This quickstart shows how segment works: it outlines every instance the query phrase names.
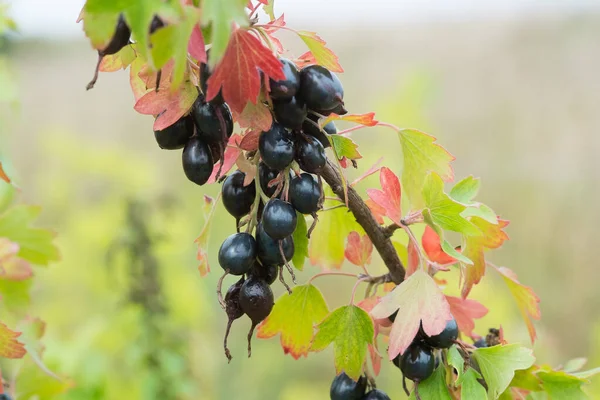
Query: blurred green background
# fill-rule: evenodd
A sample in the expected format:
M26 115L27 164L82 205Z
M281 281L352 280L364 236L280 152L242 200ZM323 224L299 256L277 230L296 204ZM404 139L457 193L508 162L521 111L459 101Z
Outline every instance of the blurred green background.
M152 136L152 118L135 114L126 71L101 75L94 91L84 89L92 74L96 56L81 36L75 39L37 39L17 37L3 49L13 75L8 82L17 88L17 102L0 105L0 157L19 187L21 200L43 206L42 225L55 229L63 260L47 269L37 269L29 314L47 321L45 362L51 369L75 384L61 399L326 399L334 372L330 350L295 361L283 353L278 340L254 340L253 358L245 358L246 334L250 324L245 318L236 322L229 341L235 359L228 366L221 347L226 320L213 292L220 272L214 255L223 239L234 230L234 220L219 206L210 240L211 262L214 272L202 279L197 270L195 239L203 226L203 195L217 195L220 186L198 187L185 179L178 151L160 151ZM575 357L588 356L592 366L600 365L600 326L596 229L600 220L600 78L600 12L527 14L504 19L486 18L399 24L391 27L344 29L320 24L296 26L319 31L337 53L346 71L341 77L346 91L346 104L352 112L376 111L379 119L429 132L458 159L454 163L457 179L472 174L484 179L480 199L511 222L507 230L511 238L491 259L516 271L522 283L532 286L541 299L542 321L536 324L540 336L534 347L539 362L557 365ZM487 328L502 325L508 340L527 343L529 337L513 300L501 280L491 274L484 284L473 291L473 297L488 305L490 314L477 322L477 332L484 335ZM383 155L385 164L400 172L400 146L392 131L379 128L359 131L353 136L365 157L359 168L364 171ZM318 284L332 308L347 301L351 283L324 277ZM403 397L399 371L385 362L378 383L394 399ZM301 283L320 269L308 264L298 278ZM592 398L600 398L600 381L587 388ZM379 185L376 176L361 183L360 190ZM293 38L283 35L298 56L301 50ZM17 383L17 392L26 400L28 388ZM384 271L377 257L371 269ZM32 386L44 378L29 377ZM276 284L276 297L283 292Z

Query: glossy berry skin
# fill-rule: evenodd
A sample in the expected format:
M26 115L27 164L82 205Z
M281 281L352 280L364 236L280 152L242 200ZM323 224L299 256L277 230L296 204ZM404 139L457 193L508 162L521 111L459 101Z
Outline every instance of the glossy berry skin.
M289 203L276 198L268 201L264 208L261 221L264 230L269 236L276 240L280 240L292 235L296 227L297 221L297 216L294 207Z
M426 344L434 348L447 348L451 347L455 340L457 339L459 330L455 319L453 317L452 320L448 321L445 328L440 334L432 336L428 336L423 333L423 339Z
M191 114L194 120L195 125L198 131L198 135L208 143L212 143L225 142L231 135L233 131L233 119L229 107L225 104L216 105L209 102L205 102L203 96L199 96L192 108Z
M268 166L273 169L280 171L286 168L293 160L295 153L294 149L293 136L280 124L274 123L269 131L262 132L259 139L259 149L263 162Z
M274 283L278 276L278 267L274 265L263 265L256 261L254 265L248 275L260 278L266 281L270 285Z
M481 338L477 340L476 340L473 345L477 348L484 348L488 347L487 343L485 339L486 338Z
M150 26L150 27L149 31L151 35L159 29L164 27L166 25L165 24L161 18L156 15L155 15L152 20Z
M273 109L276 120L285 127L291 129L301 129L303 123L307 115L307 107L303 100L297 96L295 96L290 99L274 101L273 104Z
M296 65L291 61L282 57L280 61L282 65L285 76L285 80L275 81L272 79L269 80L270 92L270 96L273 100L290 99L297 93L300 85L300 76Z
M344 105L340 103L340 104L330 110L312 110L324 116L328 116L332 114L343 115L347 114L348 112Z
M237 170L228 176L222 186L222 197L223 203L227 211L234 217L239 218L249 213L256 196L256 188L254 182L252 182L248 185L244 186L245 173L239 170Z
M397 309L393 314L392 314L387 318L392 322L394 322L396 317L397 317L398 311Z
M327 159L324 148L320 141L316 140L309 141L305 140L300 140L296 147L297 147L296 159L301 169L310 173L319 173L325 165L327 161Z
M214 165L210 149L206 143L195 136L189 140L182 153L182 163L185 174L189 180L199 185L202 185L207 182L211 175Z
M274 304L274 296L269 284L262 279L255 277L251 277L246 280L242 286L239 297L239 302L242 309L250 318L253 323L255 324L265 319L270 313Z
M383 391L376 389L374 389L370 391L360 400L391 400L389 396L385 393Z
M322 187L314 177L307 173L302 173L301 175L293 178L290 184L289 193L291 203L296 210L303 214L311 214L318 211L322 194Z
M189 115L181 118L172 125L162 130L154 131L155 138L160 148L169 150L180 149L186 145L194 133L194 124L192 119Z
M279 245L280 240L276 240L269 236L264 230L261 223L259 224L256 230L256 238L258 249L258 257L262 265L268 265L281 266L286 262L281 255ZM280 241L283 249L284 255L286 260L291 260L295 251L294 243L291 236Z
M219 250L218 259L219 263L224 270L229 270L229 273L233 275L242 275L248 272L254 264L257 253L257 243L253 236L247 233L236 233L231 235L224 241Z
M212 73L207 63L200 63L200 86L203 94L206 95L207 93L207 82L210 77ZM219 90L218 94L212 99L209 102L215 105L219 105L224 103L224 100L222 96L222 90ZM206 51L207 61L210 60L210 49Z
M308 108L312 110L332 110L343 104L343 97L344 93L342 85L340 81L336 75L324 67L317 65L311 65L300 70L300 81L301 81L299 94L304 100Z
M110 55L114 54L118 52L129 43L131 33L130 29L125 21L123 14L121 14L118 19L116 28L112 38L107 46L102 50L98 53L103 56L106 55Z
M401 356L396 357L393 361L396 366L400 368L403 374L406 378L416 382L422 381L428 378L433 373L435 365L435 358L430 347L420 342L413 342L405 351Z
M361 400L365 394L367 383L367 379L363 376L360 377L358 381L355 381L343 372L334 378L330 390L330 400Z
M269 168L264 162L260 162L258 168L260 183L262 190L268 197L272 197L274 193L275 193L277 189L277 185L269 187L268 183L275 179L279 173L279 171Z

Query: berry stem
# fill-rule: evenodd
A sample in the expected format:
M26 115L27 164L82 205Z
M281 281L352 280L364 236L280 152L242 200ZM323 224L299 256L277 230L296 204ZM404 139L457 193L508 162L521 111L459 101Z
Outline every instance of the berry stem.
M218 300L221 306L225 311L226 309L226 304L223 298L222 291L222 286L224 278L228 275L229 271L230 270L226 270L223 275L219 278L217 285L217 292Z
M419 264L424 268L426 268L426 264L424 263L425 257L422 252L421 248L417 240L409 226L403 223L401 223L400 227L404 230L409 237L409 239L417 249L419 260Z
M353 287L350 301L350 305L354 305L354 301L357 289L360 283L368 281L367 280L367 278L363 277L364 278L359 278L356 282Z
M312 276L307 282L307 284L311 284L313 280L314 280L319 277L333 275L342 276L346 276L356 278L358 278L358 275L347 272L337 271L328 271L324 272L318 273Z

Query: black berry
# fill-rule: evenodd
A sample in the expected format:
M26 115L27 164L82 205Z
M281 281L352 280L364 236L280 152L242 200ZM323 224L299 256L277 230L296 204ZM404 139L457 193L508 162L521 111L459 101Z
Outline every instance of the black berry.
M392 322L394 322L397 315L398 314L398 310L397 310L392 314L387 318Z
M393 361L396 366L400 368L405 377L413 381L419 382L425 380L433 373L435 365L435 360L432 351L430 347L420 342L414 342L405 350L404 354L397 356Z
M207 82L210 77L212 72L207 64L201 62L200 67L200 86L203 93L205 96L207 93ZM220 89L218 93L214 98L210 100L210 103L217 105L223 104L224 100L222 96L222 92ZM207 61L210 59L210 49L206 51Z
M118 52L129 43L131 33L130 29L125 21L123 14L121 14L118 19L114 34L109 43L103 50L99 51L99 55L110 55L114 54Z
M310 173L319 173L325 165L327 160L324 148L320 141L316 140L309 141L301 139L297 145L297 150L296 159L301 169Z
M192 108L191 116L193 116L194 122L198 131L198 136L209 143L226 142L233 132L233 119L229 107L225 104L216 105L205 101L203 96L199 96Z
M307 110L306 105L302 99L297 96L295 96L290 99L279 100L273 101L273 109L276 120L285 127L291 129L301 129L303 123L307 115Z
M474 342L474 346L477 348L483 348L488 347L488 345L485 339L486 338L480 338Z
M290 184L289 193L291 203L296 210L303 214L311 214L315 212L320 208L322 195L322 187L314 177L307 173L302 173L301 175L293 178Z
M311 65L300 70L300 81L301 81L299 94L304 100L309 109L314 110L321 110L323 111L336 109L336 107L343 106L343 97L344 93L342 85L340 81L336 75L324 67L317 65Z
M440 334L432 336L428 336L422 332L423 340L430 346L436 348L450 348L458 336L458 327L455 319L453 317L452 320L448 321L444 329Z
M285 79L279 81L269 80L270 92L270 97L275 100L282 99L289 99L293 97L299 89L300 83L300 75L294 63L287 59L281 58L280 61L282 65L285 76Z
M292 135L280 124L274 123L269 131L262 132L259 139L259 149L263 162L268 166L273 169L280 171L286 168L293 161L294 155L294 145Z
M260 183L263 192L269 197L273 196L277 189L277 185L269 187L268 183L275 179L280 172L267 166L264 162L260 162L258 168Z
M0 400L12 400L12 399L8 394L4 393L2 394L0 394Z
M155 15L152 20L150 26L150 34L152 34L158 30L159 29L164 27L165 25L164 21L159 17L160 16Z
M194 133L194 126L192 118L188 115L181 118L171 126L158 131L154 131L155 138L160 148L169 150L180 149L184 147Z
M219 263L223 269L234 275L242 275L248 272L253 265L257 254L257 243L253 236L247 233L236 233L231 235L224 241L219 250L218 259Z
M343 371L341 374L336 376L333 381L330 390L330 400L361 400L365 394L367 383L367 379L363 376L360 377L358 381L355 381L346 374Z
M257 261L249 272L250 276L253 276L264 280L270 285L277 279L279 268L275 265L262 265Z
M256 196L256 188L254 182L252 182L246 186L244 186L245 173L239 170L237 170L228 176L222 187L222 197L223 203L227 211L234 217L239 218L249 213Z
M258 257L263 265L270 265L281 266L287 261L291 260L294 254L295 249L292 237L287 237L280 241L272 238L265 232L261 224L259 224L256 230L256 238L258 249ZM283 249L285 260L282 257L280 249L280 242Z
M297 222L297 216L294 207L289 203L276 198L268 201L263 211L262 218L262 227L269 236L277 240L283 239L291 235L295 230Z
M248 355L250 358L251 352L251 341L254 329L256 325L266 318L270 313L273 307L274 303L273 293L268 283L263 279L255 277L250 277L242 286L239 297L239 302L241 307L244 312L252 320L252 325L248 334Z
M239 303L239 295L243 284L245 280L243 275L238 282L237 282L229 288L225 296L225 309L228 319L226 330L224 338L224 350L226 356L230 361L232 357L228 348L227 342L229 334L233 321L240 318L244 313Z
M384 392L380 390L376 389L374 389L370 391L361 399L364 400L391 400L389 396Z
M319 117L312 114L309 114L307 118L310 119L304 121L302 128L303 132L306 134L316 138L322 144L325 149L331 146L330 142L327 135L337 134L337 128L334 122L332 121L327 124L323 127L324 132L319 129L317 125Z
M183 150L182 157L183 168L186 175L189 180L199 185L202 185L208 181L212 173L213 167L213 161L210 149L205 142L194 136L189 141Z

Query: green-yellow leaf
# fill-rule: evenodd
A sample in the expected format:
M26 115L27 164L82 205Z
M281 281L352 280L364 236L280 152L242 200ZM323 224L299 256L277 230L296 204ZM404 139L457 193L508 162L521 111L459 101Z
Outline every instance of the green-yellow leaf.
M328 69L333 72L343 72L343 69L339 63L337 55L333 51L326 47L326 42L314 32L304 31L297 31L297 33L307 46L314 57L315 61L320 65Z
M497 399L505 390L509 385L513 378L516 370L526 369L532 366L535 360L531 350L518 344L509 344L477 349L472 355L479 365L482 374L488 386L488 399Z
M487 398L486 389L477 381L482 377L479 373L472 368L468 368L464 373L461 378L459 378L457 383L461 385L461 400L484 400Z
M464 360L457 348L454 344L448 351L447 356L448 364L453 367L454 367L457 372L457 380L460 381L462 375L464 370Z
M444 231L433 220L429 212L426 208L422 213L425 221L437 234L439 236L442 250L448 255L461 262L468 265L472 265L473 261L468 258L463 253L456 250L444 237Z
M334 361L337 374L344 372L354 380L358 380L361 374L367 351L367 346L373 342L374 332L373 322L370 316L362 309L353 305L341 307L333 311L319 326L311 347L311 351L321 351L334 342Z
M83 22L84 26L84 32L90 40L93 47L97 49L102 49L106 47L110 41L115 31L119 15L119 11L99 12L92 12L88 10L89 0L85 7L85 13Z
M199 263L198 269L201 276L204 276L210 272L210 267L208 261L208 243L214 212L216 208L217 201L210 197L205 195L204 200L203 215L204 213L204 226L199 236L196 238L195 242L198 246L197 259Z
M362 158L362 155L359 153L357 144L349 138L344 136L336 135L329 136L332 143L332 145L338 158L342 158L345 157L351 160L354 160Z
M410 129L403 129L398 132L401 144L403 155L402 186L404 193L410 202L412 209L420 209L425 205L423 197L422 190L426 176L431 172L435 172L445 181L450 181L454 178L454 173L450 164L455 158L442 147L434 143L436 139L431 136L419 131Z
M446 385L445 369L440 365L429 378L423 381L418 384L418 391L421 399L452 400L451 396ZM415 400L416 398L414 389L409 398L409 400Z
M484 219L493 224L497 224L497 214L489 207L481 203L473 201L479 190L480 184L480 179L469 176L457 183L450 191L450 197L458 202L467 206L467 208L460 214L465 218L476 216Z
M231 27L233 22L243 27L248 26L248 19L244 9L248 0L204 0L202 6L203 24L211 23L212 45L209 63L213 68L224 54L231 34Z
M308 255L308 247L309 241L307 235L307 226L305 216L297 211L297 223L296 228L293 234L293 239L295 251L292 260L294 267L299 270L303 270L305 260Z
M320 291L314 285L308 284L294 287L291 295L284 294L277 300L271 313L259 326L257 337L262 338L269 338L279 334L282 347L285 353L297 359L308 354L314 334L314 326L328 315L328 308Z
M17 339L22 333L15 332L9 329L7 326L0 322L0 357L7 358L13 358L11 359L21 358L25 355L26 351L23 343L19 342Z
M510 387L514 387L531 391L539 391L543 390L540 379L536 375L536 373L540 368L534 365L527 369L515 371L515 375L510 384Z
M583 400L588 398L582 390L582 385L586 383L586 380L580 378L561 371L538 371L537 376L542 380L542 384L544 389L552 400Z

